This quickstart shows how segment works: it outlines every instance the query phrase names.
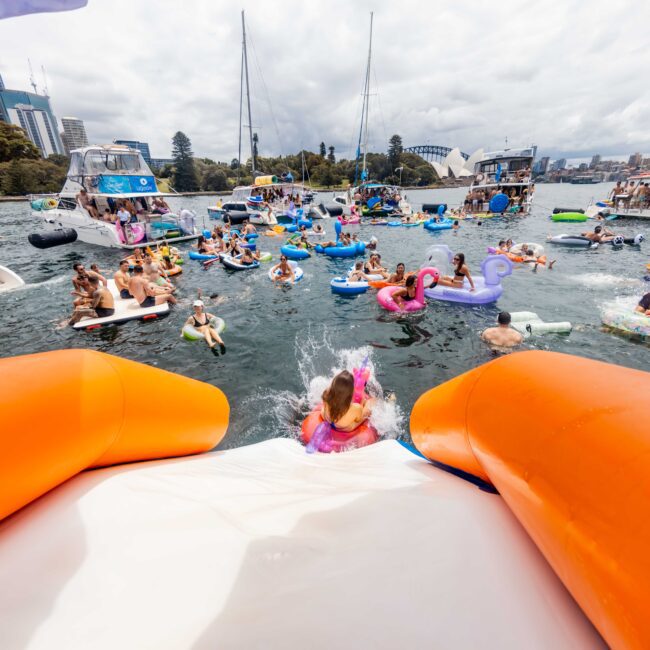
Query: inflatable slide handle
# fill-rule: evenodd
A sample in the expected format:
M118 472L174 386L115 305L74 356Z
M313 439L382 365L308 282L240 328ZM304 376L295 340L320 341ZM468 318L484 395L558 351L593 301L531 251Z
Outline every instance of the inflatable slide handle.
M367 367L369 359L367 354L360 367L353 370L354 384L353 402L357 403L361 403L363 399L366 385L369 378L370 373Z
M425 456L478 476L494 485L578 603L612 648L650 648L650 619L646 614L650 599L650 526L646 525L650 490L650 431L647 421L647 396L650 392L650 373L558 353L531 351L504 356L428 391L418 399L412 411L410 424L413 443Z
M0 410L2 417L0 428L0 520L84 469L142 460L189 455L212 449L222 440L228 426L229 406L224 394L213 386L142 364L90 350L62 350L0 360Z

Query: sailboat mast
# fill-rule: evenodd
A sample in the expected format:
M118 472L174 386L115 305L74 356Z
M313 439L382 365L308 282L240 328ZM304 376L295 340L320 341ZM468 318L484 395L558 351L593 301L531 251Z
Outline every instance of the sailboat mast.
M242 49L241 65L240 70L240 94L239 117L239 128L238 151L237 185L240 185L241 171L242 136L242 124L243 102L244 71L244 54Z
M245 73L247 105L249 134L252 163L252 173L254 176L256 169L256 165L253 139L251 109L250 96L249 79L247 53L245 22L244 11L242 9L242 21L243 43L243 60Z
M369 103L370 75L371 65L372 43L373 19L373 11L370 14L370 33L368 59L366 76L365 99L365 121L364 144L362 175L366 170L366 164L368 140L368 125Z

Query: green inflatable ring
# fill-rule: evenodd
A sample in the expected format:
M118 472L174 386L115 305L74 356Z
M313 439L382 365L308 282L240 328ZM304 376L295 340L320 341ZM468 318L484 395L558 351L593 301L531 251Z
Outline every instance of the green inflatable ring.
M183 326L181 333L182 338L189 341L195 341L205 339L204 334L195 329L192 325L186 325ZM225 322L222 318L216 317L214 319L210 319L210 325L216 329L217 333L220 334L224 331L226 327Z

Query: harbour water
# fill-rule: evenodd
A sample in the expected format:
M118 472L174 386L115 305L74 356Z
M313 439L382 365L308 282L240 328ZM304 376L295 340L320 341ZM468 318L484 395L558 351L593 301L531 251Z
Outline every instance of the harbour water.
M28 245L27 234L41 228L30 214L28 203L0 203L0 263L15 270L28 284L20 290L0 295L0 357L84 346L146 363L217 385L227 394L232 408L230 429L221 447L234 447L272 437L294 435L323 381L333 370L369 354L382 389L396 392L396 411L384 414L386 434L408 440L407 414L421 392L491 359L493 354L478 338L481 330L494 324L498 311L536 311L544 321L571 321L575 327L570 335L548 335L529 339L523 348L553 350L650 370L650 347L602 330L598 310L610 300L641 295L650 290L650 283L644 280L647 250L626 246L619 251L603 245L595 251L545 246L548 257L558 259L553 271L518 268L504 281L505 291L497 305L467 306L430 301L424 313L397 318L379 308L373 291L352 299L331 295L329 281L349 268L351 260L335 260L316 255L301 264L306 276L296 286L286 289L273 287L267 276L268 263L255 272L229 272L217 263L207 270L186 257L183 272L177 280L179 303L166 318L149 323L133 322L88 333L56 327L70 312L73 262L95 263L112 274L124 252L81 243L40 251ZM423 263L425 250L433 243L447 243L455 252L464 252L472 272L477 275L487 248L504 238L545 244L547 234L576 233L593 228L594 222L582 224L552 223L548 217L555 206L584 209L592 196L605 196L611 185L538 185L531 216L462 222L459 232L430 233L422 228L388 228L349 226L345 229L359 232L363 240L377 235L383 262L392 268L402 260L411 271ZM200 288L203 292L208 310L225 318L227 354L215 358L204 344L183 341L178 334ZM456 207L467 189L415 190L406 193L416 209L424 202L446 202ZM205 208L216 200L205 196L179 199L171 206L186 205L210 226ZM626 236L649 232L644 222L614 221L609 225ZM260 236L261 250L270 250L276 257L284 238ZM182 403L143 403L143 409L183 409ZM333 235L333 224L325 222L327 233ZM111 395L98 395L96 399L110 401ZM317 199L327 201L329 195L321 193ZM190 244L178 245L187 254Z

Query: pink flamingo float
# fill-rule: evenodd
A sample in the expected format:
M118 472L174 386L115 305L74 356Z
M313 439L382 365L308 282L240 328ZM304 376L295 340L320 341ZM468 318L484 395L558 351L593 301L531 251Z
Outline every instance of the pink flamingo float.
M436 281L440 278L440 272L434 267L424 267L417 273L416 294L414 299L404 303L403 309L397 304L393 298L393 294L404 287L397 286L390 286L382 288L377 295L377 301L384 309L395 312L410 312L422 310L426 307L424 292L424 281L425 277L430 276Z

